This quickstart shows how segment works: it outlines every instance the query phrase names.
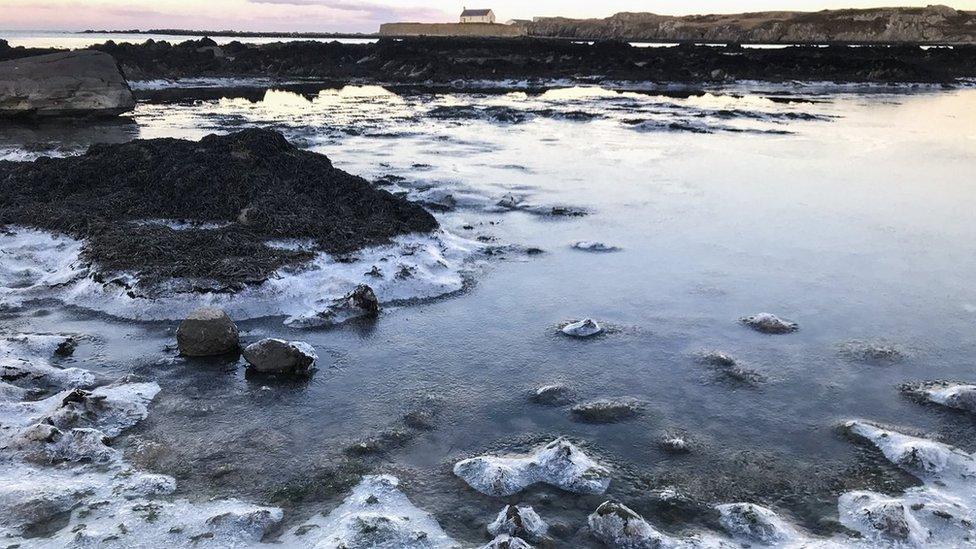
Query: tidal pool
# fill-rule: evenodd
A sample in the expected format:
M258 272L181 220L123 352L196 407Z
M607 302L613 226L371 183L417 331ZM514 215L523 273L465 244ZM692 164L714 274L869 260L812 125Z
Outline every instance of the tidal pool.
M193 302L167 309L172 320L139 321L123 318L136 307L49 292L7 308L0 321L3 333L84 333L76 357L63 361L109 379L133 371L161 385L146 418L114 443L137 469L174 476L177 496L191 501L230 498L284 509L283 523L267 539L341 503L364 474L392 473L414 505L431 513L449 537L467 546L489 541L485 527L505 504L528 503L551 525L558 546L601 546L582 530L589 514L608 498L620 501L666 532L721 531L712 505L735 502L763 504L817 536L841 535L836 499L845 492L863 489L895 494L920 483L868 446L854 442L838 429L845 420L865 419L976 452L973 417L910 400L898 390L903 383L940 379L973 382L976 314L976 90L743 85L732 88L670 92L579 88L478 91L361 86L324 87L303 82L274 89L238 87L145 92L133 115L102 130L48 124L0 130L0 159L77 153L93 142L163 137L191 138L255 126L275 128L298 145L328 155L337 166L431 205L445 230L484 251L463 268L464 283L436 298L396 295L378 319L322 330L294 330L252 305L239 325L245 338L278 337L309 342L320 356L319 370L308 382L283 384L245 379L242 362L178 358L173 347L176 320ZM452 474L455 461L486 453L525 453L562 435L613 471L606 495L577 495L539 484L509 498L481 495ZM570 410L572 404L619 396L638 400L641 413L614 423L581 422ZM738 319L764 311L799 323L795 333L771 336L748 329ZM530 400L535 388L553 384L568 385L571 403L546 407ZM581 341L559 334L561 324L590 317L606 331ZM710 350L729 354L751 375L734 375L701 359ZM603 253L573 248L577 241L596 241L619 249ZM686 439L689 451L678 453L660 442L667 436ZM897 351L880 358L858 350L880 346ZM659 496L667 488L681 494L680 505ZM422 412L424 426L404 417Z

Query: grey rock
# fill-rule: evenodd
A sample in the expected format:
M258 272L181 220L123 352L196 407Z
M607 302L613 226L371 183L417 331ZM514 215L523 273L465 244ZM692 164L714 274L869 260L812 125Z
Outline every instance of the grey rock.
M580 420L592 423L612 423L631 418L639 414L643 404L635 398L617 398L615 399L602 399L577 405L572 408L572 413Z
M544 385L536 389L531 396L531 400L538 404L550 406L558 406L571 403L573 399L572 390L565 385L560 384Z
M797 323L782 319L770 313L761 313L741 318L740 321L747 326L759 332L767 334L785 334L797 331L799 327Z
M177 342L180 353L185 356L213 356L233 352L239 350L239 333L235 324L223 310L211 307L203 307L192 312L182 322L176 332Z
M307 373L318 357L311 346L302 342L290 342L279 339L272 339L268 338L252 344L244 349L243 356L253 370L260 373L273 373L296 374Z
M0 62L0 117L114 116L132 110L135 104L132 93L114 59L106 53L89 50L80 50L28 57Z

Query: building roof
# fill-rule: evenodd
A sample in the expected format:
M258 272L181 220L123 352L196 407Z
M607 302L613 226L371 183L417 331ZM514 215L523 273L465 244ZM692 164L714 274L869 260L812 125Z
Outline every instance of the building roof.
M489 9L465 9L460 16L465 17L487 16L493 10Z

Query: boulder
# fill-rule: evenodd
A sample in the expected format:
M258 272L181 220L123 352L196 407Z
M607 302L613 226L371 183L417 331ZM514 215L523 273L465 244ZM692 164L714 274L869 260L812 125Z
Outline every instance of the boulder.
M307 373L318 357L310 345L303 342L290 342L279 339L268 338L247 346L242 354L252 370L261 373L269 373L300 374Z
M561 328L562 333L569 336L583 338L594 336L602 332L602 328L598 323L591 319L587 318L579 321L568 324Z
M732 503L715 506L720 514L720 523L725 530L733 536L748 543L755 543L765 545L785 544L798 538L797 532L793 526L784 520L771 510L752 503Z
M29 57L0 62L0 117L114 116L134 109L135 102L131 91L114 58L106 53L88 50L79 50Z
M181 354L185 356L211 356L225 354L239 350L239 333L235 324L223 310L211 307L204 307L191 312L182 322L176 332L178 347Z

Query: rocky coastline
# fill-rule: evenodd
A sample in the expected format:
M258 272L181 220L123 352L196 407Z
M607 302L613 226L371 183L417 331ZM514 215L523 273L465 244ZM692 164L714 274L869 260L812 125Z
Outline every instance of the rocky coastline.
M91 48L114 56L128 81L198 78L250 78L339 80L378 83L433 84L480 81L567 81L571 82L620 81L659 83L708 83L741 80L759 80L775 82L812 81L895 83L954 83L960 79L976 77L976 46L969 45L950 48L925 48L915 45L859 47L789 47L778 49L752 49L733 44L722 47L686 45L653 48L637 47L618 41L578 42L537 38L499 39L469 38L440 38L382 39L370 44L345 44L337 42L296 41L259 45L236 42L220 45L207 38L175 44L151 40L142 45L108 42ZM0 60L53 53L57 50L12 48L0 41Z

